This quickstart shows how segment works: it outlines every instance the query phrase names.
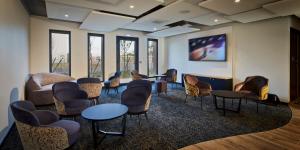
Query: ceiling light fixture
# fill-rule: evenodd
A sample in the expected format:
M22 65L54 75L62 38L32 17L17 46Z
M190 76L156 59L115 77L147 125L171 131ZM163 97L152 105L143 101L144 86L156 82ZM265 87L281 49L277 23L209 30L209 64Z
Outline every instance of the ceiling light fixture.
M132 9L136 6L133 5L128 6Z
M238 3L240 2L240 0L236 0L233 2Z
M129 34L127 34L125 35L130 37L132 35Z
M219 20L218 19L214 19L214 22L218 22Z
M67 18L70 16L67 14L63 15Z
M153 30L157 30L156 26L155 28L154 26Z

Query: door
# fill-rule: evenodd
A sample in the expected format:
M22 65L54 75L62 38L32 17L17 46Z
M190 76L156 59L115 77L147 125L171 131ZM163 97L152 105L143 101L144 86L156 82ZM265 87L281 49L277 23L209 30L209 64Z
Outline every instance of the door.
M290 30L290 100L292 101L300 98L300 65L299 61L300 55L300 31L292 28Z
M133 70L137 70L137 72L139 67L138 64L139 60L138 55L138 38L133 37L129 37L117 36L117 71L120 71L121 73L121 82L124 83L131 81L131 71Z

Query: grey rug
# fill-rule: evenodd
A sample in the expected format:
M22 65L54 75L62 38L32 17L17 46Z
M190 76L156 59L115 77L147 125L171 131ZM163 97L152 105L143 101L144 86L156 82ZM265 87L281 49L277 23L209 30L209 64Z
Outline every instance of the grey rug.
M200 142L224 137L269 130L282 126L289 122L291 115L291 111L287 105L283 104L276 106L259 105L259 113L256 112L256 103L251 101L246 104L245 101L242 101L241 113L227 112L224 117L222 110L216 110L211 97L206 97L203 101L203 110L199 98L196 102L192 97L188 98L188 102L184 104L185 94L183 88L173 88L169 87L168 95L161 94L158 98L157 94L153 94L149 112L148 113L149 120L147 121L144 116L140 116L141 121L141 125L139 125L137 116L128 117L127 121L126 136L122 137L117 137L107 136L104 140L98 147L98 149L149 149L176 149ZM93 144L91 126L89 122L81 118L78 119L81 125L81 136L77 143L68 149L80 149L85 150L90 149L94 149ZM15 126L14 126L2 145L0 149L22 149L22 145ZM121 130L121 119L115 119L115 120L99 123L101 129L106 130ZM101 96L101 103L120 103L120 94L112 93L107 95L103 92ZM238 104L236 101L232 106L229 100L226 106L236 108ZM55 109L52 107L43 107L42 109ZM125 88L124 86L121 91Z

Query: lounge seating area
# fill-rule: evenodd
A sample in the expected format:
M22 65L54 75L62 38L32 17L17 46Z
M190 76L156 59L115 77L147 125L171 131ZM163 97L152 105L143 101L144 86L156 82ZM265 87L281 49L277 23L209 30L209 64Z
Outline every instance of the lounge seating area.
M299 117L300 107L300 54L300 5L299 0L125 0L4 0L0 2L0 61L1 72L0 103L0 150L96 150L100 149L119 150L167 150L180 149L184 150L217 149L300 149Z

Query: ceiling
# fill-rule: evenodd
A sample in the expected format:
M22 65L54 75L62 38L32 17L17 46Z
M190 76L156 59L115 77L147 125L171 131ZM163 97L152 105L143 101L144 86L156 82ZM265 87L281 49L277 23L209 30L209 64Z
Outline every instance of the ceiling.
M147 32L149 36L164 37L185 33L198 31L205 26L213 26L226 23L235 22L247 23L267 19L283 16L295 15L300 17L300 0L20 0L30 14L33 15L44 16L53 19L76 22L80 23L80 29L84 29L105 32L110 32L120 28Z

